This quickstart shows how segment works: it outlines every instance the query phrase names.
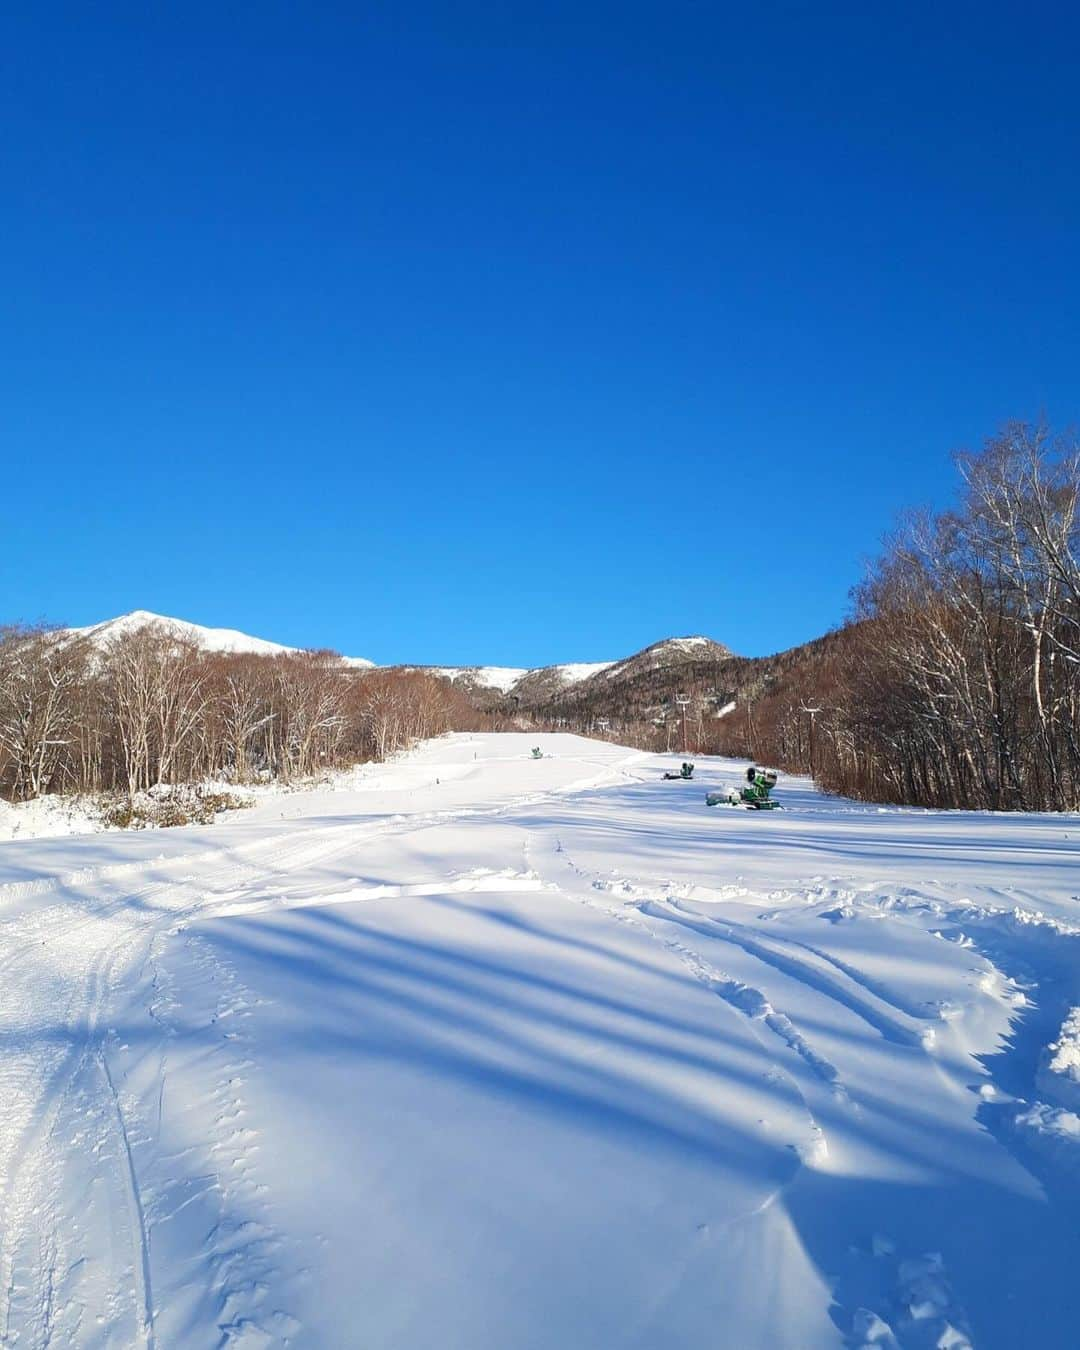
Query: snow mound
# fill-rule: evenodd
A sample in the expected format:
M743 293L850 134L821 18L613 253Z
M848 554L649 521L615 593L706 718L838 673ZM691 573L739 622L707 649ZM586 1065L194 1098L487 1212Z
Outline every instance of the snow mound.
M1035 1101L1026 1109L1018 1113L1014 1119L1015 1128L1022 1133L1029 1143L1058 1167L1075 1175L1080 1173L1080 1115L1066 1109Z
M1043 1052L1036 1079L1038 1088L1046 1097L1060 1106L1080 1112L1080 1007L1073 1007L1065 1020L1057 1040L1049 1044Z
M99 808L89 799L57 795L48 795L26 802L10 803L0 799L0 841L57 837L95 833L105 828Z

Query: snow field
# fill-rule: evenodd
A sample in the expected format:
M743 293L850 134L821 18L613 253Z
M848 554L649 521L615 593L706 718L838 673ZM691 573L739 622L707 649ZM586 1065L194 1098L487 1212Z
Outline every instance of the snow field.
M735 779L741 765L699 760L699 783L661 782L676 757L648 756L573 736L448 736L339 788L269 797L211 828L14 842L0 848L0 1191L0 1342L23 1346L571 1347L1074 1346L1080 1127L1075 1098L1080 981L1079 825L1065 818L884 810L823 798L802 780L780 781L784 813L705 809L705 791Z

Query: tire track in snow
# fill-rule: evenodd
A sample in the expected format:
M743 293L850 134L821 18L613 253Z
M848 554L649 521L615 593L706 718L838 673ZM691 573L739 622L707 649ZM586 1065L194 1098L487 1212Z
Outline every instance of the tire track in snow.
M136 1279L136 1296L141 1315L139 1320L142 1341L147 1350L154 1350L154 1324L148 1231L129 1136L119 1098L103 1047L99 1045L96 1049L96 1058L105 1079L114 1113L123 1152L125 1191L136 1248L133 1266Z
M719 970L706 961L695 951L674 940L665 940L665 945L678 954L698 979L733 1007L753 1020L762 1022L805 1061L813 1073L846 1100L847 1094L839 1070L827 1057L815 1050L788 1015L777 1011L762 991Z
M267 870L308 866L355 846L357 832L337 829L313 842L309 835L293 833L258 869L246 862L212 875L199 886L195 878L153 883L130 895L89 907L68 903L11 922L5 929L23 928L26 939L8 955L0 1034L22 1045L21 1058L8 1053L0 1065L6 1100L23 1105L27 1123L20 1131L9 1115L0 1137L0 1175L3 1179L5 1221L0 1248L0 1293L4 1298L2 1324L5 1343L20 1334L15 1322L21 1306L17 1267L19 1251L39 1254L28 1271L31 1305L21 1320L39 1345L48 1344L51 1318L42 1314L56 1293L56 1259L42 1260L41 1255L57 1249L57 1236L71 1225L55 1201L59 1183L51 1145L75 1093L88 1092L85 1073L95 1060L104 1104L98 1115L113 1126L118 1157L128 1160L120 1172L136 1253L133 1291L134 1321L146 1346L154 1344L148 1237L144 1210L123 1112L101 1043L104 1003L112 988L114 967L144 965L154 933L178 928L234 893L237 881L266 878ZM71 1040L72 1048L56 1064L50 1050L57 1032ZM207 888L226 883L225 898ZM32 957L44 951L45 969ZM230 850L214 851L217 858L230 857ZM146 906L151 895L159 904Z
M95 883L105 884L172 866L185 874L150 881L116 896L61 901L42 910L24 911L0 925L5 1002L0 1008L0 1038L22 1045L21 1058L9 1050L0 1061L0 1085L6 1100L24 1105L23 1120L0 1120L0 1183L6 1219L0 1237L0 1323L6 1343L27 1331L33 1344L48 1344L53 1307L78 1264L61 1276L59 1237L73 1226L57 1199L61 1179L52 1144L60 1127L75 1130L72 1102L76 1094L95 1095L86 1073L93 1066L98 1080L96 1118L111 1123L136 1257L129 1303L144 1344L153 1345L154 1322L148 1225L129 1130L102 1043L105 1005L125 985L139 984L156 936L178 931L192 921L238 908L258 911L282 902L259 897L250 908L240 904L243 894L279 874L325 863L372 840L418 832L458 820L492 818L611 779L608 770L595 778L493 806L389 816L359 825L348 820L315 830L299 828L237 847L213 849L178 859L121 864L3 887L0 900L31 897ZM27 1287L34 1285L33 1308L25 1312L19 1264L21 1253L35 1253ZM50 1050L57 1034L69 1038L73 1047L58 1060ZM208 862L218 864L206 873L188 870Z
M287 1240L271 1220L266 1188L258 1183L258 1134L247 1125L246 1072L255 1064L255 1048L242 1025L255 1001L232 970L197 933L188 933L181 947L168 948L184 962L182 1005L173 995L177 976L161 962L166 947L159 934L151 960L160 1023L168 1040L146 1053L156 1060L160 1082L158 1099L146 1102L146 1118L159 1113L154 1130L144 1117L142 1136L131 1141L153 1199L153 1221L164 1230L190 1209L189 1228L201 1234L201 1288L208 1303L207 1318L216 1322L221 1346L285 1345L301 1326L282 1306L264 1306L271 1292L276 1304L286 1296L297 1263L280 1257ZM197 1097L211 1112L215 1128L205 1135L194 1135L188 1101L181 1095L167 1113L163 1096L170 1043L191 1048L194 1035L200 1073Z
M28 1198L19 1184L27 1170L44 1171L48 1165L47 1157L56 1127L77 1088L90 1057L110 951L106 949L94 955L85 977L86 997L85 1022L88 1037L81 1047L73 1045L43 1080L40 1063L32 1059L20 1078L7 1058L0 1076L8 1109L8 1150L0 1158L4 1178L3 1195L4 1228L0 1236L0 1285L6 1296L3 1319L5 1344L11 1335L11 1316L15 1293L15 1253L39 1198L34 1187ZM29 1106L25 1124L12 1136L10 1113L17 1103ZM18 991L7 984L5 1010L9 1010ZM52 1271L45 1272L51 1286ZM41 1082L37 1095L32 1089Z
M880 980L875 979L848 962L827 952L813 943L774 931L769 934L770 941L807 952L813 958L827 964L864 989L873 997L906 1017L920 1021L926 1018L926 1004L916 1004Z
M554 880L549 881L557 892L616 921L640 930L651 940L671 952L698 982L703 984L754 1026L762 1024L790 1050L799 1056L817 1079L845 1104L850 1100L835 1065L815 1049L787 1015L776 1011L762 992L713 967L698 953L677 940L663 935L642 919L640 906L613 906L600 903L595 899L596 879L574 861L558 841L555 853L581 884L570 889ZM801 1103L809 1122L809 1142L792 1145L802 1164L812 1166L822 1163L828 1154L827 1138L798 1082L786 1067L777 1062L777 1068L784 1073ZM537 870L533 861L534 851L526 835L524 854L528 869ZM761 1208L766 1209L781 1192L783 1187L769 1198ZM754 1031L755 1037L768 1055L769 1048Z
M816 1051L787 1015L776 1011L761 991L713 967L696 952L675 940L661 938L663 945L676 954L697 980L752 1022L761 1022L789 1048L802 1058L813 1073L843 1101L849 1100L838 1070L827 1058ZM800 1159L805 1165L814 1166L823 1163L828 1154L827 1138L804 1094L800 1090L800 1096L810 1121L810 1145L797 1149Z
M682 909L678 904L666 901L647 901L636 908L650 916L685 927L705 937L726 941L740 947L751 955L846 1008L880 1033L883 1037L900 1045L931 1047L935 1031L928 1025L920 1025L893 1005L886 1003L850 975L805 946L799 954L772 938L766 938L743 925L729 920L698 915Z

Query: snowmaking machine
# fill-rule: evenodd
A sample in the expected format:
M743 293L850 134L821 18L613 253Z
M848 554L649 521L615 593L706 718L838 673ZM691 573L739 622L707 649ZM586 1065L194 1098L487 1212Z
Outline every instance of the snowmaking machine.
M694 763L683 762L679 773L665 772L662 776L664 780L675 781L687 781L691 779L694 771Z
M538 746L532 748L531 755L532 759L537 760L544 758L541 748Z
M706 804L710 806L727 805L756 810L771 810L780 809L781 803L772 798L771 794L776 785L778 776L777 771L750 765L746 772L746 784L739 789L732 789L727 792L711 792L707 794Z

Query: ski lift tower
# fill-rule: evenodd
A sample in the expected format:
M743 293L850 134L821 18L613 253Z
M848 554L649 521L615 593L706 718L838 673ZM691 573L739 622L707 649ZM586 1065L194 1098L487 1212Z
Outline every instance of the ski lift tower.
M680 693L675 695L675 702L679 708L681 713L683 730L683 753L688 753L687 709L691 702L691 698L690 694Z

